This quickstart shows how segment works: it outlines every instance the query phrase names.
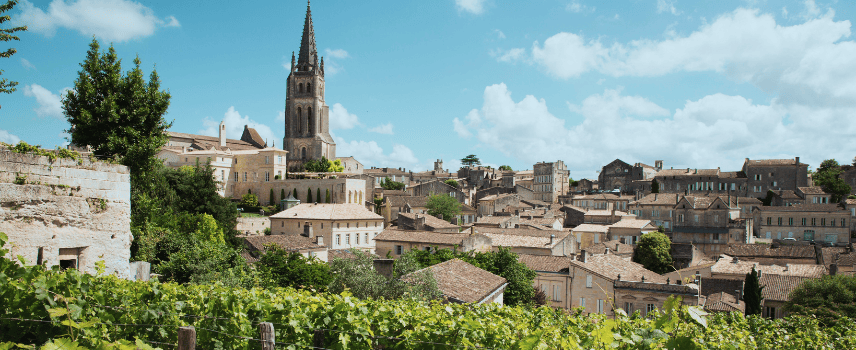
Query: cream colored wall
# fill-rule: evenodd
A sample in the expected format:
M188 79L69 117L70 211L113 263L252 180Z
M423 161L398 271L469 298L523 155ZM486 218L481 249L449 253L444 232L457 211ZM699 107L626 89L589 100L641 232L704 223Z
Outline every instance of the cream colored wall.
M616 308L624 309L628 315L632 315L635 311L639 311L641 316L646 316L649 303L654 305L657 310L662 310L665 302L672 294L661 292L634 290L619 288L615 290L615 298ZM679 295L682 299L681 304L691 306L698 305L698 298L694 295ZM628 309L625 303L632 303L632 306Z
M598 235L598 243L600 243L608 241L607 237L607 233L603 232L574 231L568 237L578 241L578 245L577 243L578 250L588 249L595 244L595 235Z
M415 249L420 250L424 250L427 248L434 249L435 247L438 249L453 249L455 245L439 244L433 244L412 242L390 241L376 241L375 254L383 258L387 257L387 253L394 258L399 258L401 255L395 253L395 245L402 245L402 253L406 253L407 251Z
M547 305L556 308L570 310L572 297L571 288L572 280L570 276L565 274L537 271L537 275L533 283L535 288L542 288L547 296ZM558 298L554 298L554 287L558 292Z
M356 248L374 252L375 248L375 236L383 231L383 219L356 220L317 220L295 219L279 218L271 217L271 229L273 234L304 234L304 226L308 221L312 226L313 235L322 236L324 245L330 249L345 249ZM360 244L356 243L356 233L360 233ZM368 242L365 241L365 233L368 233ZM340 239L338 243L334 240L338 235ZM347 243L347 236L350 236L350 244Z
M763 238L767 238L767 232L769 232L772 239L778 239L780 231L783 238L791 237L789 233L793 233L793 238L801 242L804 237L804 231L811 230L815 231L814 241L825 242L828 235L836 235L836 243L846 243L850 241L850 222L851 218L849 212L842 210L838 212L831 213L827 212L780 212L768 211L762 212L757 215L756 223L757 227L755 234ZM794 225L790 227L789 222L790 217L794 219ZM778 217L782 218L782 226L778 226ZM806 226L801 225L802 218L806 218ZM826 226L821 226L822 219L826 219ZM771 220L771 225L766 225L768 216ZM816 226L811 225L812 219L815 219ZM834 226L830 225L830 220L834 220ZM845 225L840 225L843 218Z
M609 300L613 297L613 282L583 269L572 267L570 272L573 274L572 281L571 294L572 298L571 303L572 308L580 307L580 298L586 298L584 311L587 313L597 313L597 300L604 300L604 314L612 317L613 313ZM592 288L586 287L586 276L592 275Z

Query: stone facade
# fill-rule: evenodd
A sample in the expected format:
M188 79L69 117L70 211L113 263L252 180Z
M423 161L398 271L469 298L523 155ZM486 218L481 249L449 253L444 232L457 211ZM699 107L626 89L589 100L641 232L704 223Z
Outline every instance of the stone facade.
M662 161L656 161L654 167L641 163L636 163L631 165L619 159L617 159L603 167L598 177L598 181L601 190L611 191L616 190L623 193L632 193L631 185L634 180L644 180L652 178L662 169Z
M468 204L470 203L468 196L462 191L455 187L453 187L439 180L434 180L410 187L406 190L413 196L422 196L427 197L433 195L438 195L442 194L454 197L459 203Z
M766 239L779 239L792 238L798 241L820 241L833 244L840 243L845 244L850 242L850 231L852 217L851 212L837 204L807 204L783 207L760 207L754 210L754 222L756 235Z
M675 207L675 219L671 237L672 241L678 243L689 243L693 244L708 255L716 255L723 251L729 242L741 242L740 237L733 237L729 222L740 217L736 205L735 198L715 196L684 196Z
M741 171L737 172L724 172L719 169L707 169L688 168L684 169L665 169L659 172L654 178L659 184L659 193L674 193L690 195L718 195L747 196L750 192L747 186L747 179L745 173Z
M130 230L130 177L127 167L83 159L79 161L59 158L51 161L49 157L15 153L0 147L0 231L8 234L10 251L7 257L23 256L28 264L58 265L64 268L72 267L88 273L96 273L96 262L104 261L107 273L114 274L121 278L128 278L130 273L129 261L132 236Z
M665 232L671 232L674 225L674 209L680 198L680 195L672 193L652 193L636 201L630 203L630 213L636 215L638 218L651 220L656 227L663 226Z
M483 198L479 201L478 208L478 215L483 216L494 215L494 213L501 212L507 207L512 206L519 206L520 200L518 196L513 194L507 194L503 195L494 195Z
M375 246L374 238L383 230L383 217L367 210L364 206L355 204L302 204L295 207L270 216L271 232L275 235L303 235L313 239L320 236L324 239L318 245L324 245L330 249L347 249L354 248L374 252Z
M288 168L295 170L299 169L306 161L325 157L331 160L336 158L336 145L329 133L329 109L325 102L325 79L323 58L319 59L317 51L311 13L308 4L301 43L297 60L292 56L290 72L286 85L287 90L285 105L285 127L284 148L292 154L288 161Z
M334 179L293 179L264 181L263 177L261 180L233 183L234 193L233 198L238 199L245 194L250 193L257 195L262 205L267 205L271 203L270 192L272 188L274 194L273 203L277 205L282 198L283 189L285 193L285 198L297 191L297 198L303 203L307 203L308 191L312 191L312 202L325 203L328 190L330 194L330 203L343 204L352 203L365 205L365 202L371 200L365 193L365 180L340 178ZM317 198L319 193L321 198Z
M533 181L534 199L550 203L557 203L559 196L567 193L569 189L569 172L566 165L561 160L554 162L544 162L536 163L533 167L534 176Z
M754 196L765 196L768 190L787 190L796 191L798 187L808 187L808 165L800 162L798 156L793 159L777 159L755 160L745 159L742 171L747 176L747 185L750 193Z

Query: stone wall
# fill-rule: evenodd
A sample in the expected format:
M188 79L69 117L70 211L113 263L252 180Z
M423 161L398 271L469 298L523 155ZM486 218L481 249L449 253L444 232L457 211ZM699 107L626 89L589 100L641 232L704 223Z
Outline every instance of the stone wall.
M23 256L28 264L44 263L48 266L56 265L76 267L84 272L95 273L96 262L104 261L107 273L111 273L123 278L129 278L130 245L133 238L130 231L130 177L127 167L89 160L56 159L52 161L46 156L14 153L0 146L0 232L5 232L9 237L10 257Z
M238 217L237 220L237 229L241 234L258 235L264 234L264 230L271 227L269 217Z
M336 204L349 203L366 204L363 202L372 200L371 195L366 193L366 181L361 179L349 179L339 178L337 179L295 179L239 182L233 185L234 191L233 199L240 199L244 194L251 193L257 195L262 205L268 205L270 200L270 190L274 189L274 203L278 204L281 199L282 190L285 190L285 198L296 189L298 198L302 203L306 203L308 189L311 189L313 202L323 203L326 199L326 192L330 191L331 202ZM316 195L320 192L321 200L319 201Z

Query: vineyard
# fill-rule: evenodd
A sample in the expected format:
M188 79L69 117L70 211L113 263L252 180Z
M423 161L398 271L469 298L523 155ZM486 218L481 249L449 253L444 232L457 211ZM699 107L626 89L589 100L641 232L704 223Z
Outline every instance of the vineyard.
M662 312L650 318L620 316L615 320L598 315L569 314L544 307L535 308L425 303L408 300L360 300L345 293L339 295L289 289L240 289L221 286L128 281L109 276L92 276L72 270L60 271L37 266L22 267L6 258L0 261L0 350L29 345L43 345L47 349L120 349L175 348L178 327L191 325L196 328L199 349L260 349L258 323L267 321L274 325L277 348L314 349L319 333L324 339L325 349L609 349L668 348L693 349L856 349L856 323L847 319L834 328L824 328L813 318L793 318L770 320L733 314L707 315L698 308L679 307L680 303L670 300Z

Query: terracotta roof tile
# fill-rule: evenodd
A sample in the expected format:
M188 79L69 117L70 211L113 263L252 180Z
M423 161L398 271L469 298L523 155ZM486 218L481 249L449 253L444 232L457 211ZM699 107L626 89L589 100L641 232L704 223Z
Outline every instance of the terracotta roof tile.
M635 249L632 245L624 244L617 240L613 240L594 244L586 250L597 254L604 254L608 247L610 254L614 254L622 256L632 255Z
M383 219L383 217L368 210L365 206L358 204L320 204L301 204L271 216L271 218L280 219L304 219L327 220L348 220L371 219Z
M429 267L437 284L437 288L446 298L461 302L470 303L480 302L506 284L506 279L474 266L464 261L457 259L453 259ZM411 275L406 275L405 279Z
M777 257L784 258L796 258L815 259L816 257L814 246L806 245L784 245L774 248L769 244L730 244L723 253L733 257L762 257L773 258Z
M375 237L375 241L413 242L414 243L453 245L461 245L463 240L470 235L467 233L460 233L456 234L433 232L435 231L422 231L400 230L387 228Z
M609 227L614 228L625 228L642 229L647 226L652 225L650 220L630 219L623 218L623 219L609 226Z
M403 216L415 221L417 214L421 218L425 217L425 225L432 228L438 229L442 229L457 228L458 226L450 223L450 222L440 219L431 215L424 214L408 213L399 213L399 216Z
M264 236L249 236L245 238L245 244L250 251L265 251L265 245L271 244L276 245L285 250L290 251L294 251L308 249L315 249L324 248L324 246L316 244L312 239L301 235L268 235Z
M764 287L762 290L762 296L764 300L785 302L790 300L789 294L805 281L813 278L794 276L790 276L765 273L759 279L759 284Z
M712 294L707 296L707 300L704 307L705 310L716 312L730 312L734 311L742 313L745 312L745 303L737 299L734 295L723 292Z
M518 260L534 271L539 271L560 273L562 272L567 273L571 264L572 258L564 256L536 255L526 254L518 254Z
M642 281L643 276L646 282L657 283L666 283L666 277L646 269L641 265L612 254L607 254L603 255L596 255L589 257L585 263L578 261L571 261L575 265L594 272L606 278L616 280L620 276L622 281Z
M635 204L646 205L644 204L653 205L670 205L674 206L680 200L680 195L675 193L653 193L655 194L650 194L634 202L629 203L632 205Z
M826 269L823 265L805 264L786 264L786 266L772 265L762 265L756 262L744 261L739 261L736 263L729 257L720 259L717 263L712 266L711 271L715 274L738 275L744 275L751 272L753 266L765 274L773 274L819 278L827 273Z
M760 159L758 160L748 160L747 164L751 166L775 166L792 165L796 165L796 159Z
M582 224L573 228L572 232L594 232L607 233L609 229L610 228L606 225L586 224Z

